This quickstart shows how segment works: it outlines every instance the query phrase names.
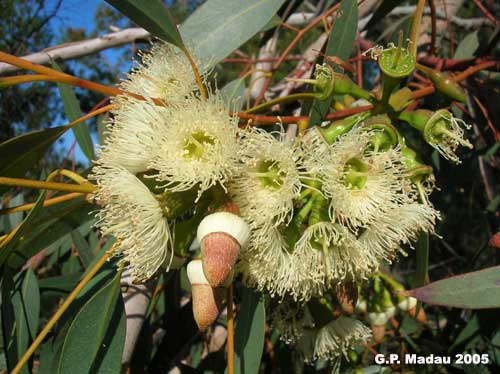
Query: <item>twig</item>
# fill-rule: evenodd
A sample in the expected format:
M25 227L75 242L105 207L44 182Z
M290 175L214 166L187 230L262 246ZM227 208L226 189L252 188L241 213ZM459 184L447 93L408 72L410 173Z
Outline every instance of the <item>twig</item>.
M234 374L234 323L233 300L233 285L231 284L227 290L227 374Z

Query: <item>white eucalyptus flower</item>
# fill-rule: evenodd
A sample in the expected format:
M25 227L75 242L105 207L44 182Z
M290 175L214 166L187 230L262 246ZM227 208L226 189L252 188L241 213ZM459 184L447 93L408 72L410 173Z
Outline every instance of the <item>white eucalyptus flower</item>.
M159 270L162 265L168 269L173 258L172 238L169 226L159 202L143 183L133 174L121 167L117 167L104 170L102 167L100 175L96 176L98 187L95 199L102 207L97 214L97 221L96 225L105 234L114 236L117 240L115 247L118 255L122 256L122 262L127 263L134 278L139 281L144 281L150 278Z
M183 106L175 107L170 110L167 126L158 125L155 133L153 149L154 157L148 166L158 172L154 175L160 182L162 186L171 191L182 191L198 186L201 193L217 183L223 185L232 176L238 161L237 127L238 119L230 116L218 97L213 96L208 100L201 100L193 95Z
M101 147L100 154L97 164L102 165L123 167L133 173L142 172L146 170L153 157L155 144L159 132L166 127L171 109L163 106L156 105L149 100L145 101L136 99L124 95L120 95L114 98L113 103L115 107L112 111L113 117L108 123L106 129L106 137L105 144Z
M330 199L330 210L331 218L337 220L356 232L359 227L364 227L378 219L379 214L391 208L408 200L411 191L400 151L396 149L391 149L384 152L375 152L367 150L373 131L367 131L360 128L356 128L341 137L330 147L330 151L324 159L316 161L321 165L320 175L322 182L322 188L324 195Z
M359 239L363 246L367 248L373 255L380 260L392 261L396 252L401 249L398 247L403 244L409 244L416 239L420 231L431 233L433 232L436 219L439 219L439 213L428 204L409 203L394 207L390 210L379 215L378 219L369 226L361 235Z
M240 156L243 162L240 172L234 179L230 186L230 192L233 199L240 209L242 217L254 227L263 224L271 224L278 225L289 220L293 210L293 199L299 195L301 188L300 154L297 147L283 140L284 132L270 133L260 129L253 128L242 133Z
M124 81L119 85L123 90L137 94L145 97L162 99L171 104L182 100L193 91L197 89L196 81L191 67L188 60L182 51L178 48L172 45L162 41L156 41L149 52L141 52L142 61L138 63Z
M315 289L309 286L308 291L313 293L313 296L320 296L327 290L344 281L350 281L364 279L376 268L377 263L375 258L356 238L353 234L343 226L329 222L319 222L307 227L296 245L293 253L300 265L300 271L308 274Z

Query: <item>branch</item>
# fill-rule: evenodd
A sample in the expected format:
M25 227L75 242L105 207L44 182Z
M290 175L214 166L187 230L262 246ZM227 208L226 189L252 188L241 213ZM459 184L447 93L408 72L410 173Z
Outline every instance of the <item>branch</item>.
M142 28L129 28L123 30L91 39L68 43L52 47L33 54L22 57L24 59L37 64L46 64L55 59L69 60L92 54L106 49L116 47L133 42L133 41L143 39L149 39L151 36L149 32ZM4 63L0 63L0 74L20 70L17 67Z

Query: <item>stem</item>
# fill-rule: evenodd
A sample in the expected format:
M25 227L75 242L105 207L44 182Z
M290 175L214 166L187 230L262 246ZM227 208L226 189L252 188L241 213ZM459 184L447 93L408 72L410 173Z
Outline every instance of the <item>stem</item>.
M60 191L73 192L77 192L87 194L94 193L97 187L90 183L82 185L69 184L56 182L47 182L43 181L18 178L0 177L0 185L10 186L17 187L24 187L36 189L40 189Z
M389 100L391 95L394 90L398 85L400 81L400 78L395 78L384 74L383 79L383 92L381 102L383 107L387 107L389 104Z
M208 95L202 79L198 69L195 62L186 47L182 47L182 50L186 56L192 68L198 86L202 95L205 99L208 99Z
M62 75L58 76L52 75L40 75L36 74L32 75L23 75L10 77L0 78L0 87L7 87L19 84L39 81L56 82L63 83L87 89L104 94L104 95L115 96L121 94L126 94L138 98L142 98L142 96L134 94L115 88L96 83L69 75Z
M231 284L227 290L227 335L228 333L227 340L227 374L234 374L234 326L233 303L233 285Z
M410 48L410 53L416 60L417 50L417 44L420 31L420 27L424 9L425 0L418 0L417 6L415 12L413 19L412 27L410 35L410 43L409 50Z
M45 200L43 203L43 207L54 205L59 203L83 196L83 194L75 192L76 193L71 193L53 198ZM2 215L11 214L19 212L27 211L34 207L36 203L30 203L21 205L0 210L0 216Z
M110 256L111 250L103 254L103 255L82 279L55 313L35 339L27 350L20 359L13 370L11 374L19 374L21 370L47 335L63 314L85 286L108 260Z
M282 103L286 103L295 101L300 100L314 100L316 97L316 95L312 93L298 93L292 94L287 96L275 98L266 102L248 109L245 113L250 114L255 113L273 106L274 105Z

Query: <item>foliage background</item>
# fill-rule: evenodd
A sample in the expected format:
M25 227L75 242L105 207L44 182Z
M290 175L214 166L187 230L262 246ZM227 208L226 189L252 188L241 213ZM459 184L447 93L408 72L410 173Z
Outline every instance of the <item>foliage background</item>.
M498 73L481 72L464 83L470 95L466 113L453 109L473 126L469 136L474 140L475 150L461 154L463 164L455 165L442 159L412 133L407 134L413 147L420 150L425 163L433 166L439 190L432 195L432 201L443 216L437 230L440 236L431 237L428 282L500 264L500 251L487 243L498 230L499 178L499 144L494 129L500 124ZM54 208L45 209L35 220L34 230L25 236L8 266L3 266L1 287L2 345L0 368L6 371L24 351L64 297L72 290L84 272L110 245L91 228L93 208L81 199ZM167 372L175 368L187 373L222 372L224 368L225 317L221 316L219 323L208 335L198 333L192 318L188 284L183 271L164 274L154 286L156 290L131 363L130 372ZM0 9L0 50L20 56L59 44L86 39L111 32L110 27L126 28L134 24L104 2L77 3L66 0L3 0ZM409 367L398 369L407 372L446 372L495 373L500 366L500 321L497 310L478 311L426 306L426 312L433 323L424 327L408 317L401 318L399 327L390 330L385 342L373 348L379 352L452 354L464 352L488 352L491 365L463 367ZM89 308L103 304L98 298L109 301L111 306L103 321L115 332L108 342L122 342L124 321L122 300L115 291L120 283L110 262L85 289L52 333L26 372L50 373L65 372L78 360L78 353L95 358L88 347L80 352L63 352L63 343L75 328L77 312L85 305ZM34 130L53 127L67 122L57 85L38 83L0 90L0 141ZM457 13L440 17L441 21L453 18L486 20L465 28L452 22L437 34L437 54L448 59L498 58L500 4L493 0L481 1L496 22L488 20L475 1L449 1L449 8L458 3ZM129 69L136 50L150 47L144 40L115 49L59 63L64 71L94 81L112 85ZM259 371L263 373L328 372L327 365L304 366L278 338L275 332L266 328L264 348L257 346L263 353ZM84 174L89 163L68 131L28 172L28 177L37 179L64 165ZM383 12L384 6L409 5L412 1L377 1L370 12L382 11L377 21L369 23L361 36L365 40L381 43L393 40L397 27L407 27L411 14L392 18ZM277 29L271 24L271 29L258 33L228 58L255 57ZM280 15L303 11L318 14L333 5L334 1L288 1L279 11ZM393 274L409 288L415 284L416 255L411 253L392 267ZM245 64L225 62L213 68L220 88L244 73ZM32 190L3 190L2 207L15 206L38 198ZM167 1L175 18L180 24L203 1ZM262 307L257 296L247 289L236 289L236 302L242 310ZM102 100L102 95L75 88L82 112L86 113ZM325 31L319 26L306 35L289 55L300 56ZM372 89L377 83L378 72L373 62L363 61L363 87ZM22 213L0 216L0 232L7 233L26 217ZM356 367L367 373L382 370L374 364L372 353L368 350L361 355ZM298 63L290 59L272 76L271 87L278 85ZM280 28L276 51L283 51L297 33L292 29ZM115 368L121 352L110 349L105 355L96 359L103 367ZM100 142L103 117L87 122L93 141ZM95 7L95 15L82 22L78 7ZM443 104L443 99L433 95L425 99L424 106L432 108ZM83 314L78 336L83 341L92 343L92 337L80 337L88 323ZM289 113L297 108L292 105L281 109ZM257 311L247 318L259 318ZM476 96L484 110L471 97ZM422 54L429 51L422 45ZM243 348L248 342L237 343Z

